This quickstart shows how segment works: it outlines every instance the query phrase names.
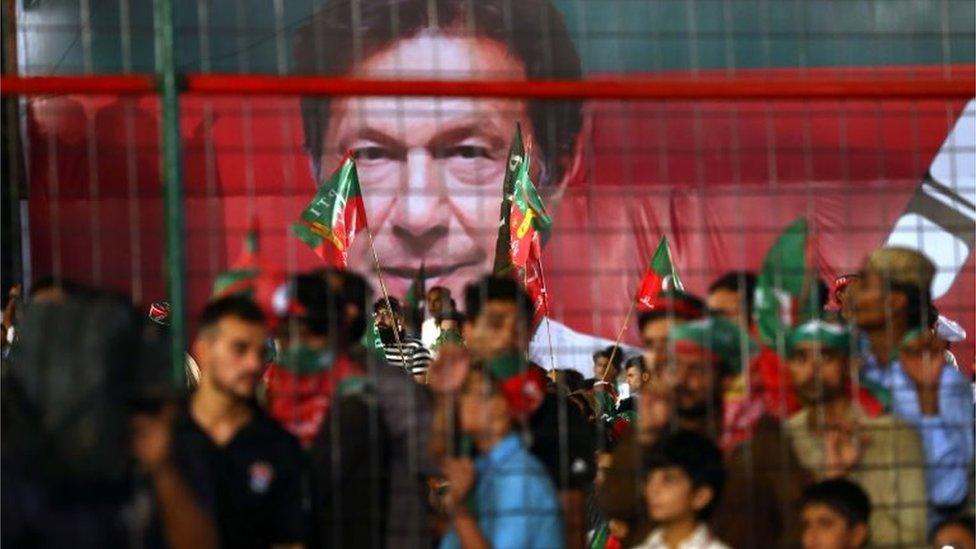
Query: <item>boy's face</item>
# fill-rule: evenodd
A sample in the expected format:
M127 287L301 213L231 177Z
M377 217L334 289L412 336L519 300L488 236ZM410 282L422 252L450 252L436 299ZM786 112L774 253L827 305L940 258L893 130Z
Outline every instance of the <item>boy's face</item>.
M531 336L527 331L520 317L520 311L515 301L499 300L488 300L479 315L464 324L462 334L468 349L474 357L481 359L488 359L506 354L524 354L528 349Z
M860 547L865 543L867 536L867 526L863 524L851 525L845 517L827 505L816 503L812 503L804 507L801 514L802 540L803 549L855 549Z
M655 469L648 474L645 486L645 499L649 518L652 522L665 524L690 517L694 517L696 513L708 505L712 498L712 492L709 488L703 487L695 488L690 478L681 468L672 466Z
M472 372L464 384L459 401L459 419L461 431L476 438L489 435L498 418L508 414L504 398L491 389L490 384L483 372Z
M642 372L640 368L636 366L627 368L625 380L630 389L631 394L636 394L649 376L649 374Z
M647 322L643 327L641 331L641 338L645 349L644 356L645 362L648 368L653 372L662 372L667 365L668 359L668 333L670 329L675 323L680 321L674 318L668 317L664 317Z
M594 363L593 370L595 379L600 380L614 381L620 373L615 367L609 367L610 371L607 372L609 361L608 357L600 356L594 359Z

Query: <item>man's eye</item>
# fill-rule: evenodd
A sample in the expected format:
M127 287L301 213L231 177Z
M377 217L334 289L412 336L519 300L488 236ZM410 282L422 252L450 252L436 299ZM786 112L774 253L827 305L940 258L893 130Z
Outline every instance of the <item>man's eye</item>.
M367 161L393 158L389 150L383 147L375 146L367 146L353 149L353 156L356 161Z
M460 146L448 147L443 152L444 157L458 157L466 159L483 158L490 158L489 150L485 147L473 145L458 145Z

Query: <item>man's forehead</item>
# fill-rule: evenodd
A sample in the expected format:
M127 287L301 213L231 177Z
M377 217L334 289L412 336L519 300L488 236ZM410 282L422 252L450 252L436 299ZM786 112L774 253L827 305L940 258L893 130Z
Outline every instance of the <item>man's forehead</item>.
M455 36L433 32L422 32L412 37L399 40L388 47L370 56L353 71L354 76L368 78L397 78L451 80L490 79L505 80L526 78L524 63L510 53L505 44L488 38L467 36Z
M266 329L264 325L257 323L247 321L233 316L228 316L221 319L216 326L218 334L224 337L229 337L236 340L249 339L263 340L266 335Z

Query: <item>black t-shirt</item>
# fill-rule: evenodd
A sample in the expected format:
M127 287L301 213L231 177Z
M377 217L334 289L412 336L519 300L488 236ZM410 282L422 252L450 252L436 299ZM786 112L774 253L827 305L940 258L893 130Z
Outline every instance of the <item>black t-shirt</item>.
M259 410L255 409L253 417L223 446L217 446L185 410L174 426L173 441L174 460L205 507L214 513L222 547L247 548L269 547L273 544L305 542L308 521L304 455L297 440Z
M593 481L595 473L594 455L595 447L594 430L577 407L563 396L548 392L543 402L530 419L529 426L531 437L530 452L543 463L556 485L560 489L584 489ZM566 452L560 451L564 443Z

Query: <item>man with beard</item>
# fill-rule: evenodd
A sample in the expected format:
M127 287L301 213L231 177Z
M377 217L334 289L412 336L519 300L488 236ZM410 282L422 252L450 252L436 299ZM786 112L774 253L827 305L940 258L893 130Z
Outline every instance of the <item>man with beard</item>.
M933 328L939 314L931 302L935 266L926 256L910 248L886 247L874 251L865 260L861 271L849 289L854 322L861 332L859 352L863 361L861 373L865 379L884 388L890 393L892 413L919 432L925 453L928 494L930 513L943 516L951 515L966 501L974 452L973 415L973 393L966 377L947 362L945 354L946 342L940 339Z
M227 297L209 303L199 318L199 334L192 347L200 368L200 382L183 414L175 422L172 441L174 462L184 473L199 498L215 517L223 547L301 547L306 537L307 516L304 507L304 460L299 443L255 405L255 391L264 369L266 331L264 315L258 306L245 297Z
M910 426L887 413L871 417L856 401L852 390L849 351L850 334L841 326L818 321L810 321L792 330L787 341L789 370L803 408L785 423L792 446L803 465L821 480L843 478L857 482L866 492L874 505L869 521L872 543L881 546L918 546L924 544L926 528L925 482L923 470L924 458L918 435Z
M636 430L624 438L614 451L614 466L598 496L606 516L642 516L639 490L641 447L649 446L671 429L686 429L700 433L715 441L721 440L723 433L724 390L756 354L755 345L745 332L726 319L711 317L672 326L667 335L672 350L668 364L661 378L644 384L638 397L638 417ZM795 537L795 525L790 508L800 495L807 476L791 451L778 422L772 417L763 415L755 423L746 440L725 451L727 476L723 497L712 518L710 526L715 535L733 547L754 547L782 544Z
M432 358L430 352L419 339L408 336L404 328L405 320L400 302L395 298L381 298L374 303L374 323L380 338L387 362L393 366L402 368L410 373L418 383L426 383L426 374Z

